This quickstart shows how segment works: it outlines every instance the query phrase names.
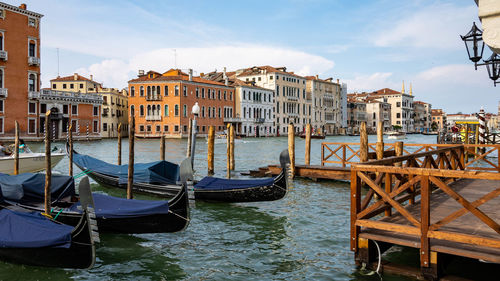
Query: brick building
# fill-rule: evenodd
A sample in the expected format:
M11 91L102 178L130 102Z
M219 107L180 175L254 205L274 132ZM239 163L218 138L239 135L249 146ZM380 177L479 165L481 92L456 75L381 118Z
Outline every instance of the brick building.
M18 121L20 125L20 136L25 139L37 138L37 128L40 125L37 120L37 116L38 100L28 101L29 93L38 92L40 87L40 21L43 15L27 10L26 4L22 4L18 7L0 2L0 139L11 139L14 137L15 121Z
M154 71L147 72L139 71L138 78L129 81L129 112L135 116L135 131L137 137L158 137L162 135L174 138L187 137L189 120L193 118L190 110L197 101L201 109L197 122L199 135L207 135L209 126L215 126L216 131L224 131L224 118L234 118L234 88L219 82L212 81L198 77L193 77L191 69L187 74L178 69L171 69L162 74Z

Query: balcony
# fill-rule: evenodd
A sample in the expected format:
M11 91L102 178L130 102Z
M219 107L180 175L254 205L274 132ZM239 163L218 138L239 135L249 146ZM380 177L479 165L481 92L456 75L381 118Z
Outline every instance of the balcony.
M265 122L265 118L255 118L254 122L257 123L264 123Z
M38 98L49 101L49 100L79 102L83 103L102 104L103 102L103 98L100 94L94 93L89 93L69 92L57 91L46 89L42 89L41 93L35 94L33 98ZM30 98L31 93L29 93Z
M242 122L241 118L237 117L233 118L234 117L224 117L224 123L237 123Z
M262 103L262 101L260 100L252 100L253 103Z
M40 92L34 91L29 91L28 94L28 98L31 99L36 99L40 98Z
M8 97L8 89L6 88L0 88L0 96L1 98L5 98Z
M299 117L299 114L297 113L287 113L285 114L289 117Z
M298 97L294 96L287 96L288 100L294 101L298 101Z
M159 96L146 96L146 100L149 101L160 101L162 100L161 95L157 95Z
M162 117L158 115L149 115L147 116L146 117L146 121L161 121L162 119Z
M8 52L4 50L0 50L0 60L2 60L7 61L8 57Z
M28 64L34 66L39 66L40 64L40 58L36 57L30 56L28 58Z

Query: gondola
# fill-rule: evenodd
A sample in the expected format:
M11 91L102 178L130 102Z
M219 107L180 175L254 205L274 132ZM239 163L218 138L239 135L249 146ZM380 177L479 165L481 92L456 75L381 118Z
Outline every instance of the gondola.
M79 216L75 228L50 219L38 213L27 212L25 209L13 210L0 206L0 259L7 262L29 265L50 267L87 269L93 267L95 260L95 243L99 242L96 224L92 210L85 208ZM0 191L0 201L3 201L2 195Z
M311 134L311 139L325 139L325 135ZM301 137L299 138L301 138L305 139L306 137L307 136L303 134L299 136Z
M276 178L249 180L226 179L211 177L205 177L194 186L194 196L196 200L223 202L233 203L238 202L246 202L269 201L278 200L284 197L288 191L288 164L290 163L288 151L284 150L280 155L280 162L282 170Z
M101 232L120 233L155 233L176 232L185 229L189 222L189 210L187 188L185 186L179 189L177 195L168 201L130 200L94 193L92 203L94 207L98 226ZM23 174L16 176L0 175L0 191L10 189L11 196L2 204L7 207L20 208L30 211L39 212L43 211L43 198L45 175L41 174ZM75 193L74 178L66 176L53 175L51 188L53 200L51 214L55 220L68 225L77 225L81 215L79 198ZM90 190L90 185L86 176L80 183L79 192ZM15 188L23 195L16 196Z

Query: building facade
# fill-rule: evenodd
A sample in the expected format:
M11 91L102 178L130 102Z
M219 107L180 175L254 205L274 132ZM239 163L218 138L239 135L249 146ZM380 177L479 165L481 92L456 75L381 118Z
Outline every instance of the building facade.
M288 124L292 122L295 124L296 133L305 131L305 125L311 123L312 103L311 97L306 97L306 80L304 77L297 75L292 72L287 72L285 67L260 66L237 70L235 74L237 78L245 82L254 82L258 86L275 91L274 102L274 108L273 112L274 126L276 129L276 135L282 135L287 133L288 129Z
M128 136L128 94L127 90L120 90L112 88L100 88L99 91L99 95L102 95L103 101L101 116L101 136L104 138L111 138L118 137L118 127L121 123L121 136Z
M224 118L234 118L234 88L222 83L209 80L199 77L193 77L191 69L188 74L176 69L171 69L163 73L139 71L138 78L128 81L129 99L129 112L135 116L135 131L137 137L158 137L162 135L175 138L187 137L189 120L194 117L190 110L197 101L200 108L200 113L197 119L198 135L207 135L209 126L214 126L217 131L221 132L225 130Z
M415 115L414 119L415 131L418 132L429 132L431 129L431 104L420 101L415 101L414 104L414 115Z
M371 99L373 100L367 100L366 105L366 109L367 129L369 133L376 133L378 123L381 122L383 123L383 131L386 132L391 130L391 104Z
M311 96L312 101L311 124L313 128L317 130L321 128L321 132L328 135L338 134L339 130L342 126L342 97L341 99L342 91L338 79L336 84L333 82L333 78L321 79L317 76L306 76L306 96Z
M443 129L447 129L447 116L445 112L441 109L432 109L431 112L432 121L431 125L431 129L435 129L439 131L442 131Z
M40 89L40 27L42 15L28 10L24 3L18 7L0 2L0 139L13 139L15 131L15 121L19 121L20 136L25 139L35 139L39 137L37 130L40 126L38 118L38 101L29 99L30 95L39 93Z
M359 101L355 99L349 99L347 103L347 134L359 134L360 130L360 124L363 122L367 122L367 103Z
M413 96L411 90L409 95L404 92L404 86L402 92L400 92L387 88L382 89L369 94L370 96L375 98L380 101L390 103L391 105L391 120L393 128L398 128L400 127L402 131L407 132L415 132L414 121L414 111Z

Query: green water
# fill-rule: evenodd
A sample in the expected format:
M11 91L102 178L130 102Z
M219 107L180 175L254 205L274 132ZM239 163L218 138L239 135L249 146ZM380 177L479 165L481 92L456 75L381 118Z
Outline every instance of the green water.
M353 254L349 249L349 183L334 181L316 182L298 179L294 183L294 187L284 199L272 202L235 204L191 203L191 222L186 230L178 233L134 235L101 235L95 268L88 270L68 270L31 267L0 262L0 280L65 280L69 279L88 280L381 280L377 275L364 276L355 268ZM287 147L286 138L263 138L238 141L235 148L236 170L233 175L240 178L239 173L278 162L279 152ZM103 141L75 143L75 150L104 160L116 163L116 139ZM136 145L136 162L159 160L159 140L137 140ZM167 140L167 160L179 163L185 155L186 140ZM195 161L196 177L200 180L206 173L206 141L198 138ZM311 163L320 164L320 145L322 141L343 142L359 142L357 137L329 137L325 140L313 140ZM215 144L215 167L217 176L225 176L225 144ZM410 135L405 142L422 143L435 143L435 136ZM304 153L304 141L296 138L297 163L303 163ZM95 184L94 189L116 196L124 196L123 191L103 188ZM55 168L56 172L67 174L68 159L63 159ZM127 140L124 140L123 158L127 159ZM384 280L405 280L399 277L384 276ZM32 144L33 151L42 149L40 144ZM374 141L374 136L370 136L370 141ZM155 199L143 196L139 198Z

